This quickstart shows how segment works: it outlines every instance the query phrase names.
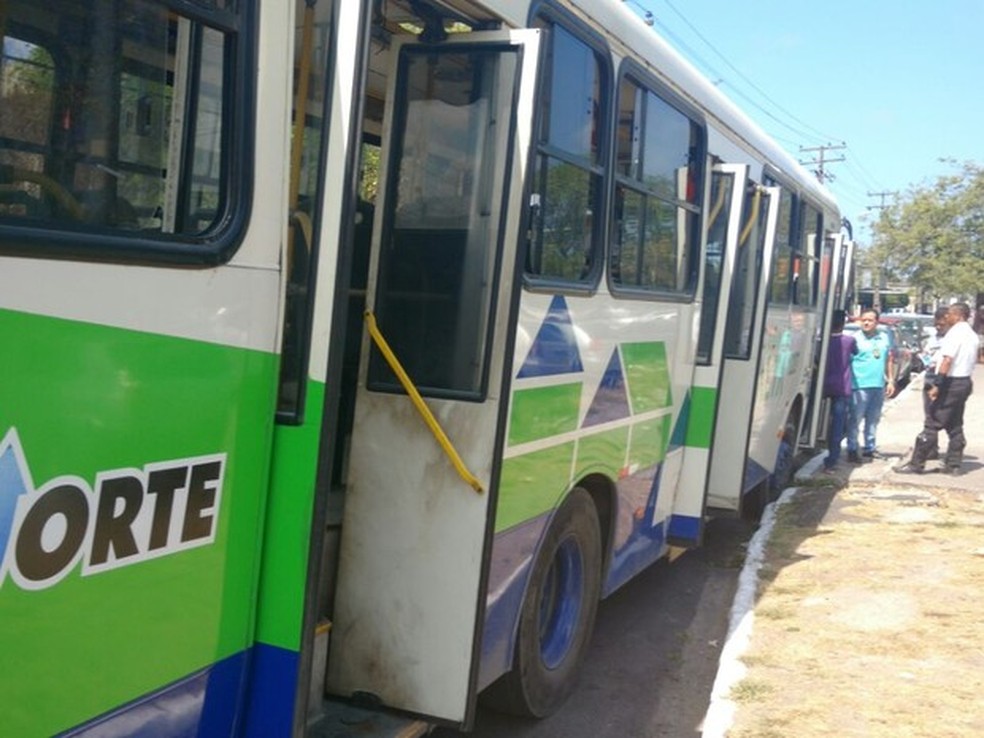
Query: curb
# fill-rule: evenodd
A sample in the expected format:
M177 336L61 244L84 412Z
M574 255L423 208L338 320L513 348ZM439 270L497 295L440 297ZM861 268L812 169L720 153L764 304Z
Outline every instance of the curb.
M736 710L736 704L728 698L732 687L744 677L746 668L741 659L748 647L754 622L754 610L759 570L763 562L764 548L774 526L776 508L790 500L799 490L798 486L785 489L775 502L769 504L764 510L759 528L752 537L749 543L744 565L739 576L737 589L730 613L728 633L720 656L718 669L712 689L710 703L703 721L702 738L723 738L732 724ZM822 464L824 453L807 462L796 475L797 480L807 475L806 471Z

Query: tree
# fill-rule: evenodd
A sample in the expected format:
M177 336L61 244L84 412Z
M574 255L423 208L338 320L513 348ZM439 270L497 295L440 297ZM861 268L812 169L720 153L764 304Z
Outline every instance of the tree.
M874 242L871 252L874 261L882 265L889 277L910 284L922 302L927 296L937 300L956 297L971 299L982 287L984 259L984 166L971 162L960 165L951 161L957 172L940 177L932 183L913 187L882 212L873 228Z

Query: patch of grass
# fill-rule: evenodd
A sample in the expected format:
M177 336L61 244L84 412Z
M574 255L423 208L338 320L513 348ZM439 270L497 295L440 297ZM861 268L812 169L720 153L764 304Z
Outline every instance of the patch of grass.
M815 587L813 582L800 582L792 584L785 583L781 584L773 584L769 589L769 595L772 597L792 597L801 598L806 596L812 592Z
M745 678L732 687L729 694L730 699L739 704L746 704L752 702L760 701L770 695L774 692L774 687L766 682L757 679Z
M794 609L786 605L769 603L759 606L756 610L756 615L762 618L774 620L788 619L795 614Z
M769 654L746 654L740 657L742 662L749 667L761 666L766 667L775 666L776 662Z

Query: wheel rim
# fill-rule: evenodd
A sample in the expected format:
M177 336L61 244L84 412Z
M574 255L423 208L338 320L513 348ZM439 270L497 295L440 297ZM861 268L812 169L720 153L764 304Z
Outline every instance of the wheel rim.
M539 619L540 651L544 666L549 669L555 669L563 662L572 644L577 623L581 613L584 586L583 579L583 567L580 550L573 538L566 538L557 548L540 598Z

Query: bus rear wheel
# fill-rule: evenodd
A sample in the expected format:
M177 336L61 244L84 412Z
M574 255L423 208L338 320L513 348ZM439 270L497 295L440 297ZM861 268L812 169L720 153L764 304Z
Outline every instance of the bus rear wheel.
M787 420L777 454L774 471L769 478L769 502L776 500L784 490L792 482L794 469L795 455L797 443L798 419L791 416Z
M588 647L598 606L601 582L601 538L599 518L590 494L582 488L575 488L556 514L534 563L519 622L513 669L488 689L485 701L496 709L513 714L541 718L555 712L573 691L581 664Z

